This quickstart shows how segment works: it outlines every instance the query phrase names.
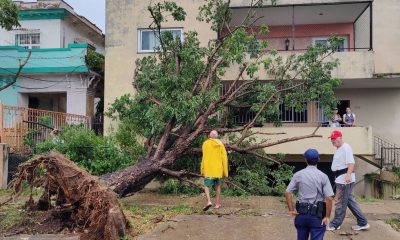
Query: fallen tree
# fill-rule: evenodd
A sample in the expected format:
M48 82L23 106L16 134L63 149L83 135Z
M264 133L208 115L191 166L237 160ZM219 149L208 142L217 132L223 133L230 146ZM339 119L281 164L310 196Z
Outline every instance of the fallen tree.
M162 31L164 23L169 20L184 21L187 13L174 2L155 3L147 8L153 21L149 27L153 29L160 45L151 56L136 60L133 85L136 95L126 95L116 100L109 109L108 116L116 120L128 122L136 128L138 135L147 139L145 145L148 153L135 165L114 173L102 176L110 188L121 196L136 192L142 188L159 174L164 174L176 177L179 173L168 169L176 160L186 156L201 153L201 149L195 144L212 129L216 130L229 141L226 145L227 150L256 156L263 160L281 164L271 156L259 151L278 144L309 138L320 137L315 130L308 135L282 139L275 142L262 137L278 133L267 133L253 130L254 126L269 122L280 123L280 106L286 106L301 111L306 107L307 102L317 101L327 109L336 104L332 88L339 84L339 80L331 77L331 71L339 64L330 58L337 48L341 39L331 38L329 46L310 47L305 54L291 55L284 59L274 50L268 49L268 41L260 41L258 37L267 35L269 29L265 26L256 26L257 22L263 16L257 16L255 9L271 1L252 1L247 15L239 25L231 26L231 16L230 1L222 0L209 0L200 8L199 21L207 22L218 35L218 39L211 39L206 47L202 47L195 31L186 31L184 41L169 32ZM239 109L253 116L243 125L237 125L230 123L231 112ZM234 72L236 76L230 81L222 81L227 71ZM250 141L257 136L259 141ZM261 68L265 71L264 75L260 72Z

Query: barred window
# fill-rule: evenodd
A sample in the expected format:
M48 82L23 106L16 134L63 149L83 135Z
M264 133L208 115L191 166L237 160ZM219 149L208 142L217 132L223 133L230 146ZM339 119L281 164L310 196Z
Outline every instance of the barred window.
M27 49L31 49L40 48L40 33L31 33L27 34L16 34L16 45L23 47Z

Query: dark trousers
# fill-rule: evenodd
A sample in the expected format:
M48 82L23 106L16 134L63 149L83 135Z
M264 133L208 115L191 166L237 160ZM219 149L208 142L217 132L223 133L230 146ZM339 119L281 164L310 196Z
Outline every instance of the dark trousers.
M326 226L325 224L321 225L322 221L322 219L316 216L313 216L309 214L299 214L295 219L295 226L297 230L297 239L300 240L308 240L311 235L311 240L322 240L324 236L326 230Z
M364 226L368 224L367 220L355 199L353 192L353 190L355 183L349 184L336 184L336 206L334 219L330 222L330 226L336 228L341 226L346 215L346 210L348 207L356 218L358 226Z

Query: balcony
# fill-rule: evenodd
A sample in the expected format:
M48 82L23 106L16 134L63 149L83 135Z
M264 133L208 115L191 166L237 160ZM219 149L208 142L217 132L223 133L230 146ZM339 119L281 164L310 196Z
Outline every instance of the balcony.
M334 152L334 148L328 138L334 129L335 128L324 127L320 127L316 133L318 135L322 135L322 137L310 138L292 142L290 142L274 146L268 148L267 152L271 154L284 153L288 155L303 155L306 149L311 148L317 148L321 155L332 155ZM374 155L374 147L373 145L374 141L371 127L351 127L347 128L338 128L343 134L345 141L351 145L355 155L368 157ZM267 126L258 129L258 131L267 133L282 132L287 133L282 135L276 135L268 136L271 142L282 139L312 134L311 133L317 128L313 127L278 127Z
M329 120L325 115L323 109L318 102L309 102L303 112L297 112L292 108L288 108L282 105L280 107L280 120L282 123L282 127L276 127L271 123L267 123L257 127L252 131L263 133L286 133L277 135L255 135L260 141L264 138L269 138L268 142L272 142L288 138L297 137L311 134L319 127L316 134L322 136L282 144L270 147L266 149L269 154L274 154L283 153L289 156L285 160L296 161L304 160L302 156L306 149L311 148L316 148L323 157L321 159L326 161L331 160L331 155L335 152L328 137L334 129L342 131L345 141L351 145L355 155L376 166L380 166L379 162L375 161L374 157L375 153L374 146L374 140L371 127L360 126L352 127L344 127L336 128L330 127ZM254 117L254 113L247 109L236 110L232 109L232 123L236 125L243 125L251 121Z
M356 2L346 3L342 1L336 1L336 3L266 6L255 10L255 19L257 19L249 31L257 31L261 25L268 25L270 30L268 34L259 36L259 40L268 40L269 44L268 50L277 50L284 59L292 54L301 54L309 47L317 44L328 45L327 39L333 35L340 37L343 41L337 51L330 59L339 59L341 65L332 73L334 77L344 79L350 79L371 78L374 73L374 60L372 40L372 31L371 2ZM241 24L249 11L249 7L244 4L244 1L237 1L233 3L232 12L232 20L230 24L233 27ZM236 71L228 71L224 79L231 80L235 78ZM260 71L258 78L267 80L272 78L264 71Z

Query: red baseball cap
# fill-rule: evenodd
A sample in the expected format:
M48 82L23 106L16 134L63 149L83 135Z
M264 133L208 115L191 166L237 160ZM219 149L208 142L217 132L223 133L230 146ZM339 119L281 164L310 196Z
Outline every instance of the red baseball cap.
M332 132L330 136L330 137L327 138L335 139L341 137L342 137L342 133L340 131L336 130Z

